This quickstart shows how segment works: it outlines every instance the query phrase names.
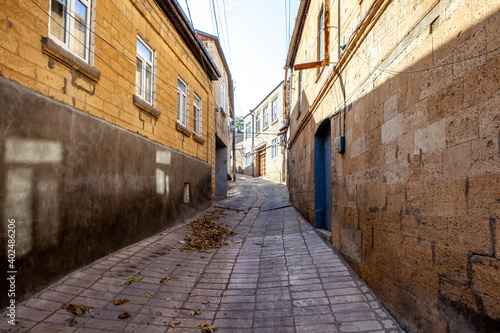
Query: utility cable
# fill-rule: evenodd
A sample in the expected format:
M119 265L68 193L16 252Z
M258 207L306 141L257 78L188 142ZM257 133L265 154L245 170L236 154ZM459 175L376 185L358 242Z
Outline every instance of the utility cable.
M130 57L118 48L103 37L90 28L86 25L86 29L94 35L98 37L114 49L133 64L136 65L136 60ZM114 70L118 74L123 77L122 73L120 73L113 68L108 64L92 50L91 50L89 46L86 46L80 41L72 34L68 32L68 34L85 47L89 52L100 60L106 65ZM177 86L171 83L164 80L156 74L152 72L152 77L160 81L168 86L177 90ZM33 0L30 1L33 3L50 18L50 14ZM206 102L202 100L202 103L204 103L208 106L213 106L218 107L218 105L211 103L207 101ZM57 24L64 29L65 28L60 22L54 21ZM194 94L187 94L186 96L190 97L194 97ZM76 20L76 18L70 14L67 14L72 18ZM135 82L128 81L135 85ZM71 11L68 7L68 12L72 12ZM205 65L203 64L205 70L206 71Z

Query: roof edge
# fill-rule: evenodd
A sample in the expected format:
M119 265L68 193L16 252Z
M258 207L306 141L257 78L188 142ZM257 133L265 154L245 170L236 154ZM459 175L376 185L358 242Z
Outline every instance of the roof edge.
M301 38L302 33L303 29L303 24L306 18L310 4L310 0L301 0L295 22L294 30L291 38L287 56L285 67L292 68L295 62L295 58L297 53L298 45Z
M155 0L159 7L170 21L179 34L182 39L193 54L211 80L217 80L221 75L194 29L192 25L188 20L179 4L176 0Z

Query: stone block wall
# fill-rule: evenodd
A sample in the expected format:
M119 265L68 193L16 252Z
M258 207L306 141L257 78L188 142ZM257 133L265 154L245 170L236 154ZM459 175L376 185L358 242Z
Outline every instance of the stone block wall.
M332 243L379 295L410 332L466 332L493 331L500 326L500 298L498 292L500 281L497 225L500 199L500 50L500 7L488 1L389 1L387 6L342 71L346 86L347 112L334 114L344 106L338 77L329 88L327 94L317 101L320 87L314 85L305 92L313 113L301 124L304 115L291 116L292 133L299 133L290 150L290 190L293 203L310 222L314 224L314 157L309 152L316 130L323 119L331 117L332 138L339 135L339 124L345 127L346 153L332 155ZM364 16L364 2L351 1L344 13L346 34Z

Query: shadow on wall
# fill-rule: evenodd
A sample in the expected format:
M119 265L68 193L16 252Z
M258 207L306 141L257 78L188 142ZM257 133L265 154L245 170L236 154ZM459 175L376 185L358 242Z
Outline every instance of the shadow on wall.
M366 80L366 86L361 86L362 97L353 97L352 108L346 115L346 151L344 155L332 153L332 243L408 329L413 332L496 332L500 326L500 260L498 227L500 219L500 116L500 49L499 31L500 13L496 12L470 28L458 30L456 21L428 18L429 22L438 22L442 26L420 24L423 30L410 33L407 37L419 36L416 41L407 42L408 60L411 66L401 70L409 72L390 76L376 71L376 78ZM312 157L310 150L318 125L312 117L290 152L290 192L294 205L312 224L314 217L311 200L314 196ZM332 119L332 138L339 135L338 126L339 116Z
M23 299L74 270L113 252L193 216L211 205L211 167L206 163L179 153L33 92L0 77L0 104L5 106L0 115L0 183L2 196L0 202L1 215L5 223L0 223L0 231L5 237L0 238L0 248L7 249L7 221L14 219L16 223L16 302ZM7 251L2 251L0 255L2 267L7 267ZM1 290L6 290L6 278L4 269L0 283ZM2 296L0 308L5 308L9 300Z

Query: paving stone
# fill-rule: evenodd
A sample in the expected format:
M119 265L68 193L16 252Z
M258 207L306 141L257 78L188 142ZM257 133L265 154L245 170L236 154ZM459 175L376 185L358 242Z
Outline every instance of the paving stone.
M18 316L25 331L32 328L30 332L141 332L200 333L198 325L204 322L218 326L218 333L343 332L381 331L386 333L402 331L397 323L383 308L366 284L340 260L296 210L291 207L265 212L260 208L278 206L287 201L288 194L285 186L259 179L243 180L230 184L230 190L238 189L238 194L217 202L218 206L242 208L246 211L227 210L220 222L239 233L229 238L228 245L207 253L180 251L182 245L178 242L190 231L185 224L174 227L119 251L66 277L52 287L18 305ZM73 316L62 309L62 305L70 302L94 307L93 319L88 313L76 318L80 322L75 328L64 326ZM129 299L126 303L117 306L111 302L116 298ZM144 280L124 285L134 275L140 276ZM132 316L127 319L118 319L118 314L128 311ZM172 319L181 322L176 329L168 326ZM201 315L190 315L194 309L200 309ZM0 331L11 328L0 322ZM159 251L167 251L168 255L160 256ZM161 280L166 276L172 277L169 281Z

